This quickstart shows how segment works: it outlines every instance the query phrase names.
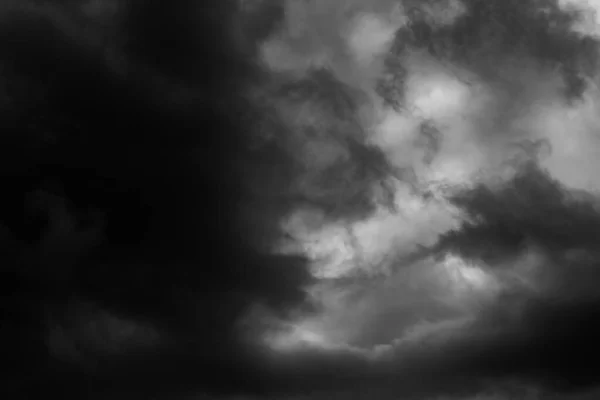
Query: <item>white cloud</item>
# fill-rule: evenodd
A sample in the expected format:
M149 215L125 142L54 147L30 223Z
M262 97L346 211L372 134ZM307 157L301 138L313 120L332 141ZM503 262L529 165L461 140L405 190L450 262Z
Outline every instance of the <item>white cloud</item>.
M380 57L388 51L396 31L402 23L401 21L390 21L383 18L385 17L372 14L359 15L355 20L348 36L348 44L356 60L359 65L368 68L374 61L378 57Z
M576 31L588 35L593 35L597 36L600 35L600 0L559 0L559 3L563 9L574 9L582 11L581 16L581 21L575 25Z

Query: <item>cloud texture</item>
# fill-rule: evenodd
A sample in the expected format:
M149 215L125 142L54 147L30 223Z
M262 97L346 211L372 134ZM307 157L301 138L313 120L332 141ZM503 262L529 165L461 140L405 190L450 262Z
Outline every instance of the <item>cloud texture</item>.
M398 1L286 0L204 1L33 0L2 5L0 68L1 120L0 169L5 184L0 204L0 253L5 297L3 335L10 373L4 387L10 398L60 396L64 398L299 399L394 398L425 399L592 399L598 388L597 318L600 312L597 237L600 232L598 161L598 34L595 2L542 0L514 1L455 0Z

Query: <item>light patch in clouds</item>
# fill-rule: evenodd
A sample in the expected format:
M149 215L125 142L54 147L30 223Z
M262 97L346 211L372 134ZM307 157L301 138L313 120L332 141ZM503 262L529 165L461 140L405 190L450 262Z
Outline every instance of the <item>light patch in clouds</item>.
M467 92L464 88L464 85L461 85L456 81L445 79L439 79L431 78L426 80L426 84L413 87L414 93L409 93L414 96L413 103L417 113L424 118L432 118L437 119L446 116L455 115L456 111L460 109Z
M562 8L566 10L573 9L581 11L580 17L580 21L576 24L574 28L576 31L586 35L600 36L600 0L560 0L558 1Z
M389 162L400 168L412 168L423 186L443 184L461 185L503 174L501 166L511 159L514 145L522 140L545 139L556 149L545 165L552 165L551 172L565 182L582 187L589 184L590 175L574 173L582 168L586 171L597 160L594 127L597 122L596 89L591 89L574 105L568 105L563 96L564 83L557 71L541 68L527 58L517 59L510 56L496 62L492 70L483 67L477 74L467 72L414 52L406 62L408 74L403 108L398 111L388 108L381 109L370 140L387 154ZM432 146L421 147L417 145L422 138L425 125L438 132L438 139L433 155L426 164L426 150L431 150Z
M432 311L437 300L431 292L435 284L426 273L422 273L420 279L424 290L416 291L405 285L400 285L394 288L388 284L377 286L380 290L374 290L361 297L351 293L342 294L336 307L330 302L320 314L298 319L293 322L278 321L274 323L274 328L263 337L267 346L274 350L283 352L309 348L333 351L337 350L348 351L374 358L391 356L405 347L409 348L416 343L433 343L447 340L450 336L458 334L473 321L473 315L454 305L455 309L447 309L442 316ZM386 335L379 337L372 334L383 327L387 329ZM410 291L408 295L398 294L393 297L393 291ZM334 292L328 290L322 294L332 296ZM418 312L406 320L407 315L414 311Z
M350 271L354 267L353 263L358 255L358 250L352 243L352 238L349 229L339 224L326 225L320 229L313 231L307 230L302 220L298 215L283 226L294 238L297 242L297 247L313 261L313 272L317 277L324 278L330 278L342 276Z
M455 256L447 256L442 263L442 267L447 273L452 286L454 286L458 292L467 291L488 292L493 291L495 284L492 276L491 276L480 268L469 264L460 258Z
M348 36L348 44L355 58L359 65L368 66L372 63L375 58L383 55L388 49L401 22L392 23L377 15L371 14L367 14L357 17L353 28Z
M470 312L475 311L482 306L491 303L502 290L502 283L493 274L481 267L466 262L459 257L448 255L432 268L431 279L439 289L432 291L437 299L450 306Z
M439 322L458 321L469 319L484 307L492 303L505 287L506 281L477 266L469 264L456 257L449 257L439 261L428 259L416 263L410 262L405 265L394 265L395 270L388 273L385 279L360 278L355 280L357 286L340 284L335 280L326 280L314 287L310 291L312 299L320 306L321 312L294 322L294 327L301 327L303 332L318 333L321 342L339 346L349 344L365 349L373 349L375 345L391 341L413 337L419 332L430 334L437 328ZM288 333L283 337L295 343L300 342L299 334ZM425 320L430 328L424 330L415 328L422 326ZM445 329L449 326L445 323L438 327Z
M278 251L286 253L300 250L312 260L315 275L324 278L337 278L348 275L378 275L388 273L392 263L398 258L407 257L421 246L433 245L439 234L457 225L456 212L448 203L434 199L425 199L405 184L397 181L394 187L394 206L392 210L382 207L377 208L369 217L354 222L327 222L320 211L299 209L281 224L283 229L291 240L285 241Z
M458 68L451 68L423 53L414 51L407 56L406 67L408 74L405 85L404 104L400 110L381 108L378 121L373 128L373 136L369 139L387 154L389 162L398 167L413 169L421 183L426 187L432 184L461 184L467 182L494 158L487 145L483 146L481 132L497 129L493 124L493 116L499 104L493 87L482 83L478 77ZM419 145L427 134L437 135L433 143L429 137L427 145Z
M600 93L595 85L587 91L581 99L570 106L558 101L552 102L539 108L523 122L524 127L539 137L548 139L551 147L551 152L548 156L541 160L544 167L548 169L551 175L570 188L600 191L600 179L595 172L600 168L600 138L597 127L600 122L599 113L600 109L598 100Z
M344 82L367 92L371 92L373 80L377 78L383 66L383 58L393 39L395 32L404 22L404 16L396 1L389 0L381 0L366 2L355 0L336 0L332 1L312 0L308 1L288 0L284 3L285 16L281 28L262 43L260 52L263 63L271 70L301 75L311 68L325 67L334 71L337 78Z
M456 22L457 19L466 13L467 8L461 0L409 0L404 2L410 7L417 7L422 12L425 19L428 23L435 27L442 27L451 25Z
M279 327L277 331L266 335L264 339L270 348L279 351L292 351L302 347L328 348L330 345L329 340L321 333L313 329L300 322L283 325L286 327Z
M406 59L404 65L408 74L405 84L405 110L416 117L430 119L440 120L456 118L462 116L469 111L473 104L474 97L478 94L477 77L464 70L445 63L420 50L406 50L405 55Z

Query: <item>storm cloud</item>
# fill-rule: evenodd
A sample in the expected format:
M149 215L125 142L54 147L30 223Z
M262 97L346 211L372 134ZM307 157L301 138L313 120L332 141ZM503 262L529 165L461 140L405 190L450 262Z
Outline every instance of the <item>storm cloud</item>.
M0 206L0 253L2 269L5 362L11 371L3 388L11 398L57 395L66 398L296 399L347 398L470 399L591 399L598 390L598 281L600 220L598 166L598 33L594 2L539 0L522 1L438 0L416 1L266 0L205 2L193 1L7 1L0 10L1 170L4 186Z

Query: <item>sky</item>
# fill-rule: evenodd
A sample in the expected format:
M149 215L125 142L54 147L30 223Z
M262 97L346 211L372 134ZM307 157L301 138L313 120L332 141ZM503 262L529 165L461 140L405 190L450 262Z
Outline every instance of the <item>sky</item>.
M399 399L406 400L592 400L600 394L600 327L600 255L596 241L600 234L600 2L593 0L111 0L6 0L0 8L0 172L4 186L0 198L0 257L3 293L4 398L243 400Z

